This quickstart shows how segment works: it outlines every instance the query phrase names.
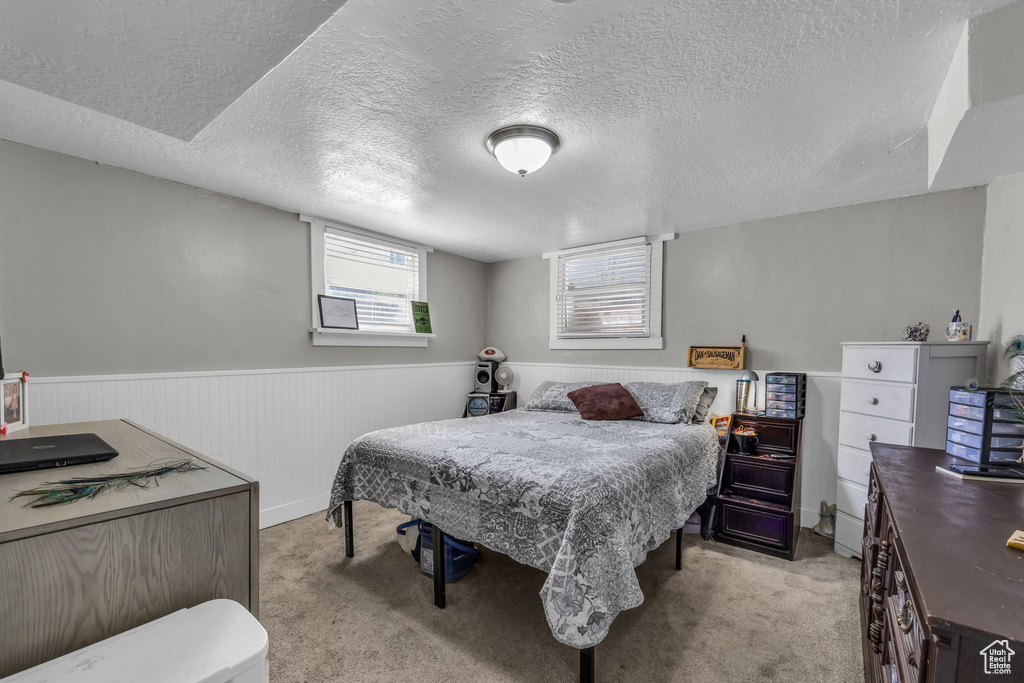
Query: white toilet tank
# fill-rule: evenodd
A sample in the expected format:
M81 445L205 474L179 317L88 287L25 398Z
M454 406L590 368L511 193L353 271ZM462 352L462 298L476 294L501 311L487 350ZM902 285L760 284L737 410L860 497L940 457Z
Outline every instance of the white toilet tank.
M267 658L268 644L267 633L256 619L238 603L230 600L217 599L177 612L6 678L1 683L137 683L142 680L151 683L267 683L269 679Z

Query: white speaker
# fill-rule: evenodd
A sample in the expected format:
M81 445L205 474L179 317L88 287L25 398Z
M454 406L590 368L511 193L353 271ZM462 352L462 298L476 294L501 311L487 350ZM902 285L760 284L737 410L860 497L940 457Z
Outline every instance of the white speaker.
M475 380L475 391L481 393L491 393L496 391L497 385L495 379L495 373L498 363L494 362L485 361L476 363Z

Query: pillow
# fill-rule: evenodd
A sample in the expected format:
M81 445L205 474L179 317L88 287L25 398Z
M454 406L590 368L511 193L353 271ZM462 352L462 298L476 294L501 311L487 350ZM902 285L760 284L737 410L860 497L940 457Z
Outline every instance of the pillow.
M644 413L643 421L663 423L689 422L693 416L702 394L707 385L707 381L692 381L672 384L649 382L639 382L629 383L624 386L634 397Z
M707 420L708 412L717 395L718 390L717 387L706 387L703 392L695 409L694 415L691 420L691 424L702 424Z
M539 385L523 409L528 410L562 412L576 412L576 407L567 395L571 391L600 384L599 382L560 383L546 380Z
M643 412L633 397L620 383L591 386L569 392L567 396L575 405L583 420L624 420L644 416Z

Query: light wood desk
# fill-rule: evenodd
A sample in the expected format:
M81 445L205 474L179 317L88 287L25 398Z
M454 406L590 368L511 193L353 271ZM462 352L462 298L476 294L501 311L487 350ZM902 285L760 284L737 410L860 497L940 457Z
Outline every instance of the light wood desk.
M78 433L96 433L121 453L110 462L0 475L0 678L99 641L168 614L216 598L234 599L258 617L258 482L133 423L115 420L28 428L10 435L6 439ZM203 460L208 469L164 475L150 488L127 487L104 492L94 499L46 508L25 508L23 500L9 500L13 493L59 479L121 472L146 467L158 459L193 457Z

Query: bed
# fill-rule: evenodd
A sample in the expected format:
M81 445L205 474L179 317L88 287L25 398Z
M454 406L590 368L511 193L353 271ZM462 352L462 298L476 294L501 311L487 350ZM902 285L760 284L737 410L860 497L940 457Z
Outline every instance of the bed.
M720 448L715 430L708 424L664 424L638 420L586 421L575 411L518 410L483 417L437 421L381 430L361 436L346 450L334 481L328 518L332 524L346 527L347 553L351 553L351 500L369 500L434 524L436 550L441 547L439 531L475 542L549 574L540 594L549 626L556 640L581 650L581 670L593 662L593 649L606 635L616 615L643 602L634 568L692 516L716 482ZM435 563L435 601L444 604L443 574Z

